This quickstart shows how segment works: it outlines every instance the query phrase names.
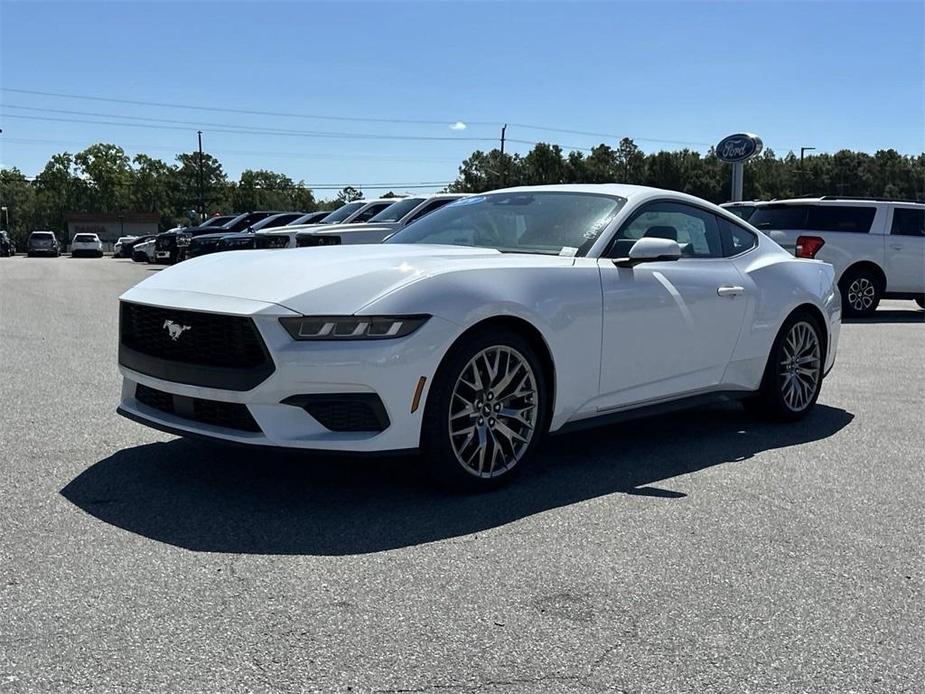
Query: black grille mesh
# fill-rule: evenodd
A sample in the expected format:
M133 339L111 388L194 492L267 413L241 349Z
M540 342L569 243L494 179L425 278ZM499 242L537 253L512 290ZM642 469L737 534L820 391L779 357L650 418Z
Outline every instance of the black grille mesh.
M304 236L297 236L296 241L297 247L311 247L331 245L341 245L341 237L332 235L319 236L311 235L306 235Z
M155 307L122 302L120 316L120 338L123 345L140 353L167 360L197 365L230 368L255 368L266 364L269 360L261 338L252 320L246 317L221 315ZM171 338L169 322L185 327L176 340Z
M174 395L137 383L135 397L138 402L163 412L210 425L250 432L262 432L245 405L238 403L232 403Z
M281 235L255 235L255 247L260 249L267 248L287 248L290 240L288 236L280 234Z
M342 401L331 400L305 404L304 409L323 426L332 431L339 432L372 432L381 431L386 427L369 402L360 401L340 400Z

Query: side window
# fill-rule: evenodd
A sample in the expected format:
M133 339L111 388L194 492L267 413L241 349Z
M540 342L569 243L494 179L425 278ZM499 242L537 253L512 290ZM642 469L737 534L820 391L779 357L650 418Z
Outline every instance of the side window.
M361 223L367 221L393 203L382 203L384 204L371 205L355 217L352 223Z
M716 219L713 214L685 204L670 202L656 202L646 205L637 212L618 230L610 256L615 257L625 257L634 243L639 239L645 237L665 238L677 241L681 248L683 258L714 258L723 257L723 247Z
M419 219L424 216L440 208L449 203L454 201L453 197L452 198L438 199L426 204L408 220L408 224Z
M876 209L872 207L844 206L837 206L820 204L811 206L808 213L806 228L811 230L856 233L869 233Z
M724 254L727 257L735 256L753 248L757 245L757 238L754 233L722 217L717 217L717 221L720 229Z
M891 230L891 235L912 236L925 236L925 210L921 210L906 208L894 208Z

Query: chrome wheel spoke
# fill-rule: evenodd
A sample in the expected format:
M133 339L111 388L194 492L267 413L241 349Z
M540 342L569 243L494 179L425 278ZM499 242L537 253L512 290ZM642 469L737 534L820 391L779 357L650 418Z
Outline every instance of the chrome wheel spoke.
M537 424L539 395L536 377L530 363L516 350L507 346L496 346L484 349L474 356L461 371L451 394L448 420L451 446L458 462L470 473L482 477L493 477L507 472L520 460L532 440Z
M819 338L814 327L804 320L793 325L783 341L781 358L779 364L780 393L787 407L796 412L803 411L812 401L821 380L821 350ZM850 289L855 288L853 283Z

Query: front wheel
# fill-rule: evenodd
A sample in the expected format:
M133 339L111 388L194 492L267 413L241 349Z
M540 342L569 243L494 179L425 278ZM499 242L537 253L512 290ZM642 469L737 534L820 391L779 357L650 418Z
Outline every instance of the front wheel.
M793 421L803 418L814 406L820 393L823 377L823 365L825 357L823 346L823 328L813 316L801 312L788 317L773 344L758 394L744 402L748 410L776 420Z
M548 389L541 363L530 343L516 333L504 331L485 331L466 336L452 348L437 374L429 395L422 425L422 449L435 481L454 490L476 491L493 488L507 481L527 463L548 425Z

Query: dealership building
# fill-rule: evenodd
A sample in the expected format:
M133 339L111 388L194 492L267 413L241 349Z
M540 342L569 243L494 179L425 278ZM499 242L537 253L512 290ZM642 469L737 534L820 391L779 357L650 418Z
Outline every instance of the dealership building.
M67 225L67 237L64 242L69 243L76 233L94 233L98 235L107 250L111 249L113 243L121 236L139 236L158 233L158 225L160 221L159 213L135 212L126 212L124 213L70 213L65 216L65 221Z

